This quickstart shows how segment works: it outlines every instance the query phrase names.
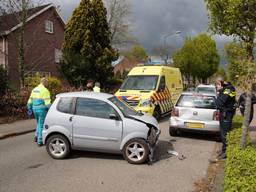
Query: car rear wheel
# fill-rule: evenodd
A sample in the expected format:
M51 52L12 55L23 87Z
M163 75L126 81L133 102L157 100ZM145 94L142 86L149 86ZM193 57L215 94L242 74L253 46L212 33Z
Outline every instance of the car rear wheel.
M178 136L178 130L176 128L170 127L169 128L169 132L170 136Z
M133 139L129 141L125 144L125 145L123 149L123 155L124 157L129 163L134 164L140 164L144 163L147 159L149 154L149 148L147 143L142 139Z
M52 158L57 159L63 159L67 157L70 153L70 145L66 137L62 135L58 134L54 135L53 135L48 139L47 140L46 145L46 149L48 153Z

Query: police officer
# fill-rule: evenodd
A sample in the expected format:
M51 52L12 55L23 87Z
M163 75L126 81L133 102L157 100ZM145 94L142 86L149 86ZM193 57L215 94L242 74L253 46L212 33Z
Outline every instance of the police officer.
M42 146L42 133L44 120L46 116L46 114L49 108L51 103L50 94L49 90L46 88L48 85L48 79L46 78L42 78L40 84L32 90L30 97L27 103L27 106L29 111L33 111L36 121L37 125L35 135L35 142L37 142L38 146Z
M93 90L94 85L94 81L91 79L90 78L87 82L86 87L86 91L92 92Z
M216 88L218 93L216 101L217 108L220 110L220 128L221 138L223 145L222 144L222 149L218 156L218 159L222 159L226 158L226 147L227 145L226 140L226 136L232 125L232 120L235 113L236 95L236 91L234 87L231 83L227 82L225 82L223 78L217 78L215 84L216 84Z

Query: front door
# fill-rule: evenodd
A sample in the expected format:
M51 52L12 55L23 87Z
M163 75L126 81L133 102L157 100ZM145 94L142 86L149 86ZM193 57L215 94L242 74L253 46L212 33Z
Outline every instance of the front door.
M109 104L103 101L94 99L86 98L78 98L76 103L76 107L75 114L72 121L73 123L73 142L74 146L79 147L95 150L103 150L110 151L115 150L113 151L119 150L122 136L122 120L114 120L109 118L109 114L116 114L118 117L118 114L113 107Z

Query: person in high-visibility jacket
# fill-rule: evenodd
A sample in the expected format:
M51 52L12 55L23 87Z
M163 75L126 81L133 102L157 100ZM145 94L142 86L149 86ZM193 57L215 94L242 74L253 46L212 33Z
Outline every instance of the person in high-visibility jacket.
M47 112L51 104L50 93L48 89L46 88L48 85L48 79L46 78L42 78L40 84L32 90L30 97L27 103L27 106L29 111L33 111L36 121L37 125L35 135L35 141L40 147L42 144L42 134L43 126L46 115Z
M98 82L96 82L94 87L93 90L95 92L100 92L100 83Z

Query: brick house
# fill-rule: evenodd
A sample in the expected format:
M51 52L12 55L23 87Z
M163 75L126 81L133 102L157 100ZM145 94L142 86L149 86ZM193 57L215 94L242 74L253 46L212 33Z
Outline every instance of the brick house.
M121 57L121 58L114 66L114 74L120 73L121 75L125 72L129 72L130 70L142 62L137 61L139 60L133 59L129 59L125 57Z
M61 48L64 38L65 23L56 10L55 6L52 4L48 4L42 6L33 8L28 10L28 15L25 27L24 35L25 55L25 65L26 75L30 75L36 73L45 74L55 76L59 76L58 69L58 65L61 55ZM18 48L18 44L19 30L22 24L18 21L17 12L16 13L0 16L0 65L2 64L7 69L10 83L12 87L19 87L20 84L19 79Z

